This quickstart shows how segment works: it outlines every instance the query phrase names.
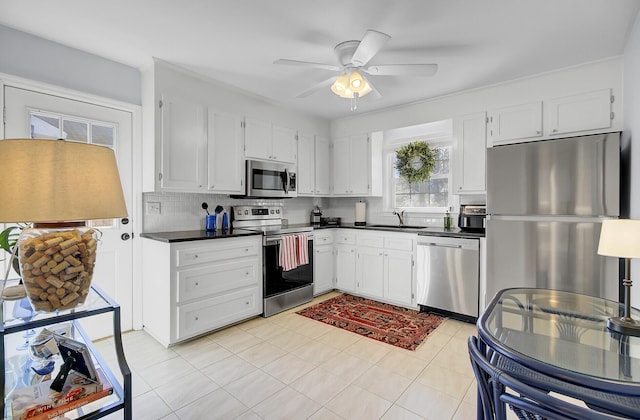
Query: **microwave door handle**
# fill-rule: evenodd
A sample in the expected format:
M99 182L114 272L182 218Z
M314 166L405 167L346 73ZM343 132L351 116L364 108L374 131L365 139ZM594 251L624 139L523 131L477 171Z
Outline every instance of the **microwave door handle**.
M289 177L288 170L285 168L283 175L281 172L281 176L283 177L283 190L286 196L287 193L288 195L288 189Z

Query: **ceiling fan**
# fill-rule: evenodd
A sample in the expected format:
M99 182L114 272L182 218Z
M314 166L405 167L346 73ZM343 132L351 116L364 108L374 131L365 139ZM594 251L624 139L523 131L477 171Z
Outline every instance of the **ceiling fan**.
M334 49L339 65L334 65L285 59L277 59L274 64L301 66L339 72L339 74L323 81L297 95L300 98L308 96L325 87L330 86L332 91L340 97L352 99L351 109L355 110L357 106L357 99L371 93L376 98L382 97L380 93L362 73L377 76L432 76L437 72L438 64L393 64L367 65L392 37L384 33L369 29L364 35L361 41L352 40L342 42L336 45Z

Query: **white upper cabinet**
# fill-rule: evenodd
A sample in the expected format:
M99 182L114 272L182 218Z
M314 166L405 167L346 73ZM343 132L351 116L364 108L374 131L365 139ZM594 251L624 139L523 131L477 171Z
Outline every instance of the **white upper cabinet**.
M181 98L167 96L163 95L159 103L161 114L160 150L156 152L156 159L160 160L159 169L157 179L160 189L170 191L200 192L205 190L206 164L206 134L205 117L206 107L200 104L188 101Z
M453 123L454 142L453 151L453 192L457 194L463 194L467 193L476 194L486 192L486 113L480 112L454 118Z
M547 135L551 136L562 135L584 131L608 129L612 124L613 115L611 109L613 98L611 94L611 89L604 89L596 91L552 99L545 102L545 123L548 131Z
M298 154L297 177L297 191L299 196L313 196L315 193L315 145L314 136L303 133L299 133L298 138Z
M492 110L488 112L488 128L487 139L490 144L494 144L516 139L534 139L542 136L542 101L534 102Z
M250 158L292 163L296 163L297 148L296 141L296 131L291 129L248 117L245 117L245 157Z
M243 139L242 118L236 115L217 112L209 109L207 129L208 181L207 188L210 192L233 194L241 194L244 190Z
M315 195L328 195L330 192L330 182L331 178L330 165L330 143L328 139L320 136L315 136Z
M333 162L333 187L332 191L333 195L354 195L359 196L370 194L370 185L371 173L370 168L371 158L371 154L369 146L369 136L365 134L343 137L334 139L332 152Z

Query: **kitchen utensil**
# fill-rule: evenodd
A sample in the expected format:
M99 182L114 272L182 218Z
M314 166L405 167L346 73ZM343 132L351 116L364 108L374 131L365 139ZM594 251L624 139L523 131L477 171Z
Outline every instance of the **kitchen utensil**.
M211 214L208 212L208 204L205 202L203 202L201 206L202 206L202 208L206 211L207 215Z
M224 210L223 206L217 205L214 210L215 214L219 214L223 212Z

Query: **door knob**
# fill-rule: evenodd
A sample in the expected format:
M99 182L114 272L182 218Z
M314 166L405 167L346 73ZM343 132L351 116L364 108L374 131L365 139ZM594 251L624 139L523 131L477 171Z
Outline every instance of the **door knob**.
M124 233L121 235L121 239L125 241L130 239L130 237L131 237L129 233Z
M129 219L127 218L122 218L121 221L122 224L125 225L129 223Z

